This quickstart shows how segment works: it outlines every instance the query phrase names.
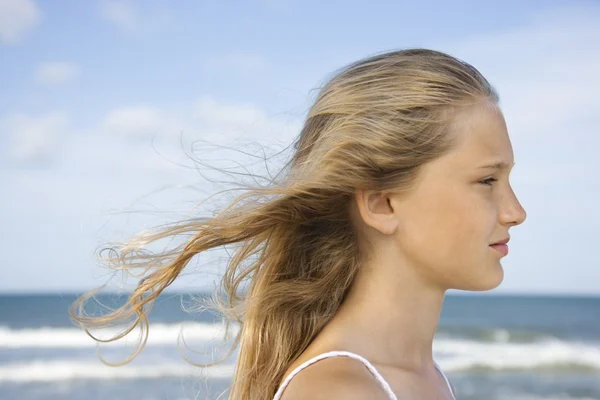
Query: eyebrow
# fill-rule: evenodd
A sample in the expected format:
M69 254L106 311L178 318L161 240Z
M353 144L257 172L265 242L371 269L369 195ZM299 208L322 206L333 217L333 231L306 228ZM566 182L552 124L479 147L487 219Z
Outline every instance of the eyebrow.
M479 169L491 168L496 169L508 169L511 167L508 162L500 161L491 164L487 164L479 167ZM517 163L513 163L512 166L513 166Z

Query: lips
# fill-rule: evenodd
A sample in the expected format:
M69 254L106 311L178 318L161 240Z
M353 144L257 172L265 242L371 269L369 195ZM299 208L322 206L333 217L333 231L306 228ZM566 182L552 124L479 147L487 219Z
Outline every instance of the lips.
M493 243L490 245L495 245L504 244L508 243L510 239L510 237L507 238L502 240L498 242Z
M493 244L489 246L491 248L497 251L503 255L504 256L506 256L508 253L508 246L505 244L499 243L501 244Z

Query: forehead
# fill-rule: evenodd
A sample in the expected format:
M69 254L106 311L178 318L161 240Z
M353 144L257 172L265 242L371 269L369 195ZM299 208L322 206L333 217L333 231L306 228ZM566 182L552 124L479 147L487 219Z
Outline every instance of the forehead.
M502 161L512 165L514 156L505 121L501 111L494 105L484 103L461 111L456 115L450 128L450 134L456 138L456 147L446 155L439 159L439 163L450 170L463 169L474 169L482 165Z

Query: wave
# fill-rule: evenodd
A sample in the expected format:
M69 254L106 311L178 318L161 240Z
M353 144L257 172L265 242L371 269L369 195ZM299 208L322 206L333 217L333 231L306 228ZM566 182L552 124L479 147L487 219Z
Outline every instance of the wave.
M56 328L44 327L32 329L12 329L5 327L0 327L0 349L5 348L62 348L95 347L97 343L82 330L77 328ZM220 323L187 323L165 324L157 323L149 325L147 346L176 344L180 333L186 342L215 340L225 338L225 325ZM125 346L140 337L140 329L138 327L124 337L116 341L100 345ZM124 329L107 328L91 332L94 336L104 340L121 333ZM238 330L238 325L232 323L229 328L228 337L236 334Z
M86 380L91 379L95 380L134 379L177 378L186 377L193 378L230 379L234 369L232 364L221 364L203 369L186 364L170 362L162 362L150 365L126 365L118 367L110 367L103 364L99 361L57 360L53 361L43 361L38 360L29 362L0 365L0 384L9 382L16 383L51 382L75 380Z
M446 339L434 340L433 345L434 354L439 354L436 360L444 370L472 372L485 370L502 371L544 370L559 371L600 371L600 346L582 342L566 341L553 338L548 338L531 343L491 342L484 342L456 339Z
M572 397L568 394L564 393L556 396L550 397L545 396L547 395L528 394L518 395L512 395L511 399L514 400L572 400L570 399L577 400L597 400L597 397Z
M600 347L590 346L585 344L559 341L549 341L532 344L514 343L488 343L459 340L440 340L433 343L434 358L446 373L505 372L534 373L544 371L552 371L574 373L588 372L596 374L600 371ZM118 367L108 367L96 359L65 359L29 360L0 365L0 383L5 382L27 383L34 382L48 382L87 379L99 380L108 379L138 379L180 377L198 378L202 377L231 379L234 365L225 362L209 368L200 368L188 364L182 359L178 362L160 357L148 360L134 359L131 363Z
M492 342L517 342L530 343L549 339L558 338L556 335L546 332L519 330L513 330L497 328L463 327L441 327L436 333L436 338L456 338ZM571 340L575 340L574 336ZM569 338L561 338L567 340Z
M12 329L5 326L0 326L0 349L5 348L70 348L95 346L96 342L82 330L74 327L67 327L61 328L51 327ZM548 333L519 331L503 329L462 328L458 329L441 328L436 334L434 342L458 339L468 342L475 342L487 345L495 343L516 343L531 344L547 342L560 339ZM224 323L204 323L187 321L178 323L150 323L147 346L158 345L176 344L178 336L181 332L186 340L213 340L224 336ZM119 333L123 329L111 328L91 332L97 337L106 339ZM136 328L124 338L109 344L118 346L133 338L139 337L139 328ZM239 326L235 323L231 323L229 335L236 335ZM576 339L559 338L568 343L576 342ZM599 347L600 342L596 342Z

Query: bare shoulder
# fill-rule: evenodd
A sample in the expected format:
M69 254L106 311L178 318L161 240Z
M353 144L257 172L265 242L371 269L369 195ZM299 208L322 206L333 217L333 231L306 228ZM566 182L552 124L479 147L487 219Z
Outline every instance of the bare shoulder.
M377 400L390 400L380 384L363 364L358 360L348 357L330 357L321 360L305 368L292 378L283 393L281 400L329 400L333 399L360 400L368 399Z

